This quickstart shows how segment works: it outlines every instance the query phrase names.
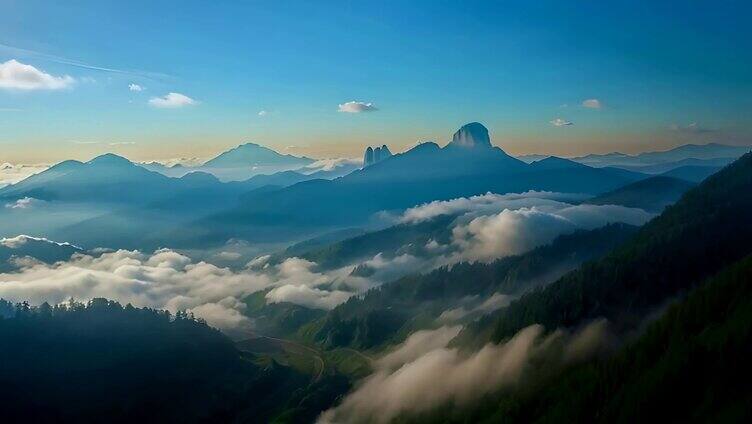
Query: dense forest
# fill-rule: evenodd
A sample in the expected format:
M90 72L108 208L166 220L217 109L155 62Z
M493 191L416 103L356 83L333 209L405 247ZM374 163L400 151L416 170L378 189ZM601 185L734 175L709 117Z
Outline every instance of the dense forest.
M624 330L636 328L647 314L671 298L685 292L723 268L752 252L752 222L749 218L752 207L752 196L744 194L752 192L752 154L747 154L688 192L676 203L641 228L635 237L600 260L589 262L546 287L527 294L494 316L485 318L459 336L468 341L492 330L491 340L499 342L527 326L538 322L548 328L570 327L601 317L607 318L618 328Z
M749 422L752 416L749 405L752 400L752 367L748 360L752 348L752 255L724 270L691 292L687 298L672 305L635 340L629 342L612 356L578 365L550 378L533 382L516 391L498 393L473 408L458 410L444 408L438 412L404 421L475 423L534 423L576 422L609 423L664 422Z
M550 244L542 246L524 254L506 257L487 264L482 262L469 263L465 262L440 268L426 274L413 274L373 289L361 296L352 298L315 322L301 329L303 336L329 347L347 346L364 349L372 349L388 343L398 343L414 330L436 325L436 319L445 311L460 304L461 300L470 297L485 299L497 293L515 296L551 281L563 273L576 267L582 262L604 254L633 235L638 228L623 224L613 224L594 230L583 230L558 237Z
M95 299L85 304L73 302L55 306L43 304L34 308L24 303L15 305L0 300L0 338L4 347L0 351L0 397L3 401L2 416L8 422L191 422L267 421L282 413L287 417L284 422L313 419L322 407L318 402L328 405L332 400L328 385L335 385L336 393L347 389L327 379L314 385L310 384L310 376L239 351L231 340L202 321L184 313L172 315L167 312L121 305L104 299ZM309 398L302 397L301 388L308 390Z

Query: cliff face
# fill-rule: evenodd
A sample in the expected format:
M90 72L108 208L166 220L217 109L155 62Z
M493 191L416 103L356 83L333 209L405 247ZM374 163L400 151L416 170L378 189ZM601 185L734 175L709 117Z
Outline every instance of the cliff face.
M380 147L376 147L375 149L369 146L366 150L364 156L364 167L366 167L383 160L393 155L385 144Z

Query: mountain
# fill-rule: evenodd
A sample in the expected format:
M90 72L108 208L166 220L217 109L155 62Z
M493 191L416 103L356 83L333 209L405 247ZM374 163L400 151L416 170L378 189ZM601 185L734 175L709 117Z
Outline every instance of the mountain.
M594 154L572 158L573 161L596 167L612 166L619 167L626 167L631 170L639 170L640 172L659 173L667 171L674 167L694 164L683 162L687 160L714 161L713 165L724 165L729 162L718 163L718 160L725 160L729 161L737 158L750 151L752 146L734 146L715 143L702 144L704 145L687 144L666 151L648 152L635 155L630 155L619 153L612 153L601 155ZM640 167L656 166L662 163L663 167L647 168L641 172Z
M688 166L705 167L713 167L718 169L734 161L738 157L729 157L725 158L701 159L692 158L677 160L679 161L664 162L650 165L618 165L619 168L639 172L650 174L661 174L670 171L674 169Z
M369 166L386 159L393 155L385 144L380 147L376 147L375 149L371 147L367 147L364 155L363 166Z
M259 241L263 240L271 235L287 237L286 232L295 227L291 235L304 236L315 232L362 225L381 211L399 210L433 200L444 200L489 192L502 193L541 190L599 194L643 178L642 174L622 170L602 169L587 167L546 169L540 165L529 165L508 155L501 149L490 144L485 128L481 124L473 123L463 127L455 135L452 142L443 148L432 142L422 143L406 152L398 154L332 181L319 180L302 182L274 192L245 197L242 205L195 224L222 241L235 235Z
M441 408L419 419L405 422L438 423L494 422L517 423L545 423L572 422L595 423L679 422L749 422L752 416L747 405L752 394L752 387L748 378L752 368L746 358L752 345L752 257L748 256L722 270L683 298L674 301L660 316L649 322L639 335L629 339L616 351L570 367L560 372L527 376L517 389L497 393L469 407Z
M65 161L15 184L0 189L0 198L13 199L28 197L42 200L79 201L93 201L103 203L141 203L157 199L181 186L180 180L172 179L158 173L149 171L119 156L112 154L104 154L84 163L73 161Z
M473 339L473 334L492 334L491 340L498 341L506 339L524 327L536 323L550 329L561 327L572 327L600 317L608 319L615 330L622 332L637 328L647 315L668 300L694 287L705 279L751 252L752 222L748 218L752 209L752 153L745 155L684 194L678 202L666 208L663 213L643 226L633 238L600 260L586 264L543 289L526 295L495 316L467 329L459 336L466 342Z
M213 168L222 168L259 167L272 167L279 166L300 167L307 165L315 161L305 157L298 157L291 155L283 155L273 150L254 143L246 143L222 153L216 157L204 163L202 167Z
M464 148L491 148L492 146L487 128L478 122L474 122L463 125L453 136L452 139L448 146Z
M685 180L663 176L656 176L632 183L609 192L599 195L584 202L584 203L602 205L609 204L620 205L628 207L640 208L648 211L659 212L669 205L673 204L687 191L696 185Z
M719 171L723 167L707 166L682 166L660 174L664 176L677 178L699 183L711 175Z
M311 377L266 356L243 352L227 337L184 312L174 315L167 312L125 306L103 299L95 299L85 304L74 302L67 306L52 306L45 304L36 307L20 304L16 307L0 298L0 336L6 348L0 350L0 395L3 400L3 422L92 422L92 417L108 417L106 421L116 423L145 422L272 422L282 408L293 408L308 418L292 417L293 422L310 422L319 411L314 405L333 402L318 388L326 388L333 377L325 376L312 382ZM297 392L302 388L323 399L298 400Z
M80 247L67 243L54 242L45 238L35 237L24 235L19 235L15 237L0 238L0 272L7 272L18 268L8 260L14 257L17 258L30 257L46 263L68 260L73 254L85 252Z
M377 349L388 343L397 343L413 331L433 326L444 313L454 309L458 321L472 316L472 311L483 312L478 306L495 296L505 296L509 299L549 283L565 272L590 259L599 257L618 245L636 232L636 228L625 224L614 224L588 231L580 231L559 237L549 244L534 249L524 254L502 258L490 263L461 263L448 267L443 267L425 274L413 274L385 284L339 306L317 321L303 327L300 332L303 336L329 347L352 347L368 349ZM459 313L463 309L467 314Z

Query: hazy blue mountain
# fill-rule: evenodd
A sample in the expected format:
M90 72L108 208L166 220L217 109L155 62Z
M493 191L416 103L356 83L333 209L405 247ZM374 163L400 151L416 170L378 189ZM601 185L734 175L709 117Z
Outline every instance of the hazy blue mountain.
M271 235L285 237L290 228L297 228L292 234L299 236L331 228L363 225L377 212L402 209L433 200L442 200L491 192L501 193L540 190L599 194L643 178L642 174L622 170L593 168L574 164L570 167L551 167L527 164L506 154L502 149L491 145L487 133L481 124L473 123L461 128L455 135L452 142L443 148L432 142L423 143L404 153L394 155L382 161L332 181L315 180L302 182L280 190L255 196L246 196L242 205L195 224L220 240L239 234L254 240L263 240Z
M298 157L291 155L284 155L266 147L253 143L246 143L222 153L216 157L205 162L202 166L212 168L231 168L261 166L281 166L299 167L307 165L315 161L305 157Z
M666 172L660 175L683 179L689 181L700 182L719 171L722 167L708 166L682 166Z
M67 260L75 253L85 252L80 247L67 243L57 242L43 238L24 235L19 235L15 237L0 238L0 272L5 272L18 268L8 261L14 257L20 258L28 256L45 263L52 263Z
M381 147L371 148L373 147L368 146L365 151L364 155L363 166L369 166L376 163L388 158L393 155L386 145L382 145Z
M695 184L685 180L664 176L656 176L632 183L609 192L600 195L585 201L585 203L602 205L607 204L622 205L622 206L638 208L653 212L659 212L669 205L673 204L687 191L692 188Z
M628 155L620 153L612 153L600 155L594 154L572 158L574 161L588 165L598 167L610 166L621 167L648 173L661 173L676 167L687 165L698 165L705 161L705 165L722 166L750 151L752 146L734 146L715 143L702 144L704 145L687 144L666 151L648 152L635 155ZM699 160L701 163L683 162L688 160ZM649 168L639 169L644 166Z
M182 180L170 178L158 173L149 171L136 165L124 158L113 154L104 154L85 163L70 161L63 162L15 184L0 189L0 198L15 198L30 197L42 200L79 201L88 201L104 203L143 203L160 198L177 188L187 187L191 184Z

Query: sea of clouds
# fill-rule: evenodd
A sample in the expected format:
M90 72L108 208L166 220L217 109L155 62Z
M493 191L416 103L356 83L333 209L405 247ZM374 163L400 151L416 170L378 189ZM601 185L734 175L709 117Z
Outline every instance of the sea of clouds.
M409 209L397 220L404 223L413 223L448 214L457 216L451 224L451 238L445 245L432 240L426 246L424 255L380 253L369 259L334 269L324 269L314 262L295 257L272 263L270 255L258 257L240 269L232 269L197 260L170 249L161 249L151 253L126 250L80 253L65 261L49 264L27 259L15 259L17 269L0 275L0 298L17 301L60 303L72 298L83 301L96 297L103 297L138 306L191 311L211 324L230 333L249 330L253 324L244 314L246 296L263 290L268 303L290 302L312 308L331 309L355 295L409 273L421 272L463 261L490 261L502 257L521 253L550 242L559 235L582 229L591 229L613 222L641 225L653 216L640 209L609 205L592 205L567 203L578 196L558 193L530 192L504 195L489 194L440 202L433 202ZM493 310L510 301L502 296L488 300L488 304L450 311L442 318L449 322L470 314ZM354 267L365 264L371 272L367 277L352 275Z

